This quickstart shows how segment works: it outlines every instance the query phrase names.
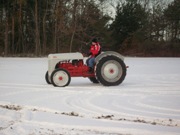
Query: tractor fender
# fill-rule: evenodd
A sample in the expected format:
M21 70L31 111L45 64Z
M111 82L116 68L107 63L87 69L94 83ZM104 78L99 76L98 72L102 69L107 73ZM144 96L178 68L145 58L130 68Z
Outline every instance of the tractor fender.
M96 57L95 59L95 63L96 63L101 59L104 57L109 56L107 55L115 56L119 58L123 61L124 61L124 56L116 52L112 51L105 51L107 52L103 52Z

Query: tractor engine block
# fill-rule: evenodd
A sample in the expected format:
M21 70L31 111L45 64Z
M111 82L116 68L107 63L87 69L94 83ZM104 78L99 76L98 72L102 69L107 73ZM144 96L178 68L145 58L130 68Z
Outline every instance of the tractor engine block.
M89 69L89 67L85 65L84 66L83 60L74 60L70 61L63 61L59 62L57 67L55 68L60 68L65 69L69 72L72 77L79 77L81 76L86 77L88 76L84 73L87 73Z

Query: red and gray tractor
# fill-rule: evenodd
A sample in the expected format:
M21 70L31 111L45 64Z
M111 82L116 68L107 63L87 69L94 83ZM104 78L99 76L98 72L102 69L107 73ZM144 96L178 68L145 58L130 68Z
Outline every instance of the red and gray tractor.
M48 56L48 70L46 73L45 77L46 81L48 84L52 84L57 87L63 87L69 85L71 80L71 77L87 77L93 83L100 83L105 86L115 86L121 84L125 78L126 74L126 68L127 68L124 62L124 57L120 54L116 52L110 51L106 51L108 52L103 52L100 54L95 58L95 62L93 72L89 72L89 68L86 64L85 60L88 59L82 55L83 54L78 52L76 53L70 53L50 54Z

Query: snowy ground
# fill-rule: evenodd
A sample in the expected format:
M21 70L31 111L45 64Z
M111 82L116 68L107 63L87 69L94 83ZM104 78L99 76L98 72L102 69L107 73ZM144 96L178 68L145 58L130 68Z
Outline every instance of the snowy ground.
M99 84L92 84L87 78L73 78L69 86L64 88L59 88L46 84L44 77L45 73L47 70L47 58L0 58L0 135L179 135L180 133L180 58L126 58L125 63L130 67L127 71L127 75L124 81L121 85L113 87L105 87Z

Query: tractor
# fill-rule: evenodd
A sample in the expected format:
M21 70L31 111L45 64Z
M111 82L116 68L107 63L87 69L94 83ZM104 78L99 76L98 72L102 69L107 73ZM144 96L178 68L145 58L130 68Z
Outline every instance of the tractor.
M89 67L85 64L84 60L85 62L86 57L84 57L82 53L78 52L74 53L70 53L50 54L48 56L48 70L45 75L46 82L49 84L52 84L57 87L64 87L69 85L71 80L71 77L87 77L93 83L100 83L105 86L115 86L121 84L125 78L126 74L126 68L127 68L124 62L124 57L120 54L116 52L112 51L105 51L107 52L103 52L100 54L95 58L95 62L93 72L89 72Z

